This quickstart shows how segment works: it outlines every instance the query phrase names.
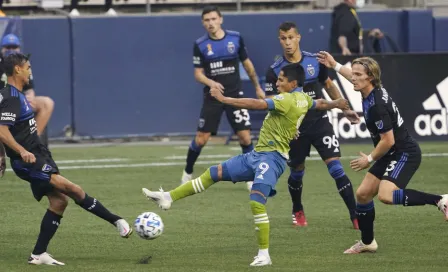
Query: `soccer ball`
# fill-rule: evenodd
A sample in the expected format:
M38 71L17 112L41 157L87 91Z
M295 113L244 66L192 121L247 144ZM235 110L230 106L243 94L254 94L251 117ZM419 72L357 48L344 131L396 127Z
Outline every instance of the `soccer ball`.
M162 234L164 229L164 225L162 220L160 216L155 213L151 212L146 212L139 215L135 221L134 228L137 234L142 238L147 240L151 240L157 238Z

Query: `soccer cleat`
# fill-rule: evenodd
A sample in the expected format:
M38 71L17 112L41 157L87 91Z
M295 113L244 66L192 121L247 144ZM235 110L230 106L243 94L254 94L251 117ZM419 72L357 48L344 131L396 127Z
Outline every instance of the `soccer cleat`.
M164 192L162 188L161 187L159 192L154 192L149 190L145 188L142 188L142 191L145 196L150 200L154 201L162 210L166 210L170 209L172 202L172 200L166 199L164 196Z
M353 227L355 230L359 230L359 223L357 218L353 219L352 220Z
M48 265L65 265L65 264L54 259L51 255L46 252L43 253L39 255L37 255L31 254L31 255L28 260L28 264L35 265L43 265L41 264Z
M119 232L121 237L126 238L127 238L134 232L128 223L128 222L123 219L118 219L114 224L117 228Z
M248 190L250 193L252 188L253 182L253 181L247 181L246 184Z
M357 243L350 248L345 251L344 250L344 254L355 254L366 253L366 252L370 253L374 253L377 251L378 245L375 239L373 239L373 240L369 245L365 245L361 240L356 242Z
M298 226L299 226L303 227L308 225L306 218L303 211L299 211L292 215L293 225Z
M189 174L185 172L185 171L184 169L181 180L181 184L184 184L193 179L192 176L192 174Z
M263 266L272 265L272 262L269 256L259 255L258 255L254 257L254 261L249 265L253 267Z
M444 194L446 195L442 195L442 200L441 198L437 204L438 208L445 216L445 220L447 220L448 222L448 194Z

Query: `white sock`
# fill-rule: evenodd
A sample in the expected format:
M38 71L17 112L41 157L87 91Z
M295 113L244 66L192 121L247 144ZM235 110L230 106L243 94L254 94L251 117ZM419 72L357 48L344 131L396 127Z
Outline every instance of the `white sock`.
M259 249L258 256L264 256L269 257L269 254L268 249Z
M165 199L166 199L172 202L172 200L171 196L169 192L164 192L163 194Z

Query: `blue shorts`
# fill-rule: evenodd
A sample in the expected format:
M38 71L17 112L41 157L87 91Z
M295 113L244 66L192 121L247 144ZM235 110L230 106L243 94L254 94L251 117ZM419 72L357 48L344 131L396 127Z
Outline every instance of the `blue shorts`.
M259 183L265 184L270 186L272 190L269 196L273 196L276 194L275 187L278 180L285 170L287 160L276 151L268 152L256 152L254 149L253 151L233 157L222 163L223 170L228 172L233 182L250 181L254 181L254 184Z

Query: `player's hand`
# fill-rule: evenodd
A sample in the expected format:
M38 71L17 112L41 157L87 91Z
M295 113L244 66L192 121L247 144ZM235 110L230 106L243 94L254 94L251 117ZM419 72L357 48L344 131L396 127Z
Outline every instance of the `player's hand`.
M214 80L210 86L209 85L210 89L214 89L213 88L221 90L221 92L224 92L224 88L225 89L223 85L215 81Z
M344 110L343 112L345 117L350 121L352 125L361 123L360 122L360 119L358 115L355 111L351 110Z
M256 95L258 99L263 99L265 98L265 94L264 90L260 87L259 87L257 88L256 89Z
M342 110L349 110L350 108L349 103L346 99L340 98L336 100L335 99L336 107Z
M361 157L351 161L350 164L351 168L355 171L357 172L367 168L371 165L370 164L368 161L368 156L362 152L360 152Z
M36 158L35 158L34 154L31 153L25 150L21 152L20 155L23 161L27 163L34 163L36 162Z
M336 66L337 62L335 60L332 55L325 51L319 51L321 52L317 53L317 60L322 64L329 68L333 68L332 69Z
M373 29L369 32L369 36L371 36L377 38L383 38L384 36L383 32L380 29L376 28L374 29Z
M223 90L221 90L217 88L211 88L210 91L211 96L213 97L220 102L222 102L223 101L225 97L223 95Z

